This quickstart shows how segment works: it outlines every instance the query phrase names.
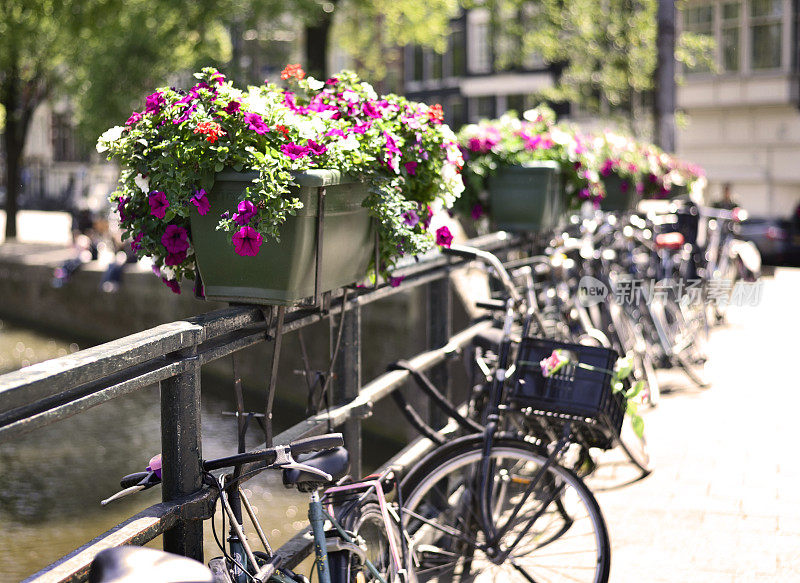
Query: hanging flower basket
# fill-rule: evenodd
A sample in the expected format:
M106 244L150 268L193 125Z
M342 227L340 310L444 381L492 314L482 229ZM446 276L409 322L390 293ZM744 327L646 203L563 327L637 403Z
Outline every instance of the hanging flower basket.
M282 226L279 241L271 240L263 242L257 254L251 256L250 241L245 237L231 239L225 232L217 229L217 217L225 213L235 213L243 192L258 177L258 173L226 171L216 175L214 186L208 196L210 207L208 214L191 216L191 229L197 265L203 282L206 299L232 302L287 305L295 304L326 291L351 284L364 278L375 253L375 234L373 221L363 203L369 193L368 184L341 175L333 170L310 170L294 175L295 185L288 195L302 201L303 207L294 215L288 217Z

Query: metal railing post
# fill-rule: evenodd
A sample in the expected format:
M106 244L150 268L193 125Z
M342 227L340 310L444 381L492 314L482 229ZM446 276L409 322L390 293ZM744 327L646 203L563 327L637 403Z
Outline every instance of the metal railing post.
M162 479L162 501L167 502L199 490L202 486L201 465L201 417L200 398L201 394L200 367L196 346L179 353L186 365L185 372L160 382L161 400L161 429L163 462ZM180 519L178 524L163 535L163 550L203 561L203 525L201 520Z
M338 324L343 327L338 357L333 370L335 375L333 387L334 402L340 404L350 401L359 395L361 384L361 320L362 316L360 304L354 303L347 310ZM355 478L360 478L362 474L362 454L361 421L360 417L351 417L344 423L343 430L345 446L350 454L351 464L351 475ZM331 319L331 344L332 354L336 343L339 331Z
M449 276L445 275L444 277L430 283L427 287L427 349L436 349L446 345L452 335L452 289ZM442 362L431 369L428 376L436 387L448 398L453 397L446 362ZM446 421L442 412L437 408L430 408L428 422L434 427L441 427Z

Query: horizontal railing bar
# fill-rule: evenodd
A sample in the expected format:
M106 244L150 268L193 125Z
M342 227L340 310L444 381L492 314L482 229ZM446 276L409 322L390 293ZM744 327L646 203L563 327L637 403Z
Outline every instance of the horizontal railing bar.
M102 378L147 361L197 344L202 330L200 326L183 321L179 321L163 325L66 356L46 361L0 376L0 414L58 394L74 387Z
M118 397L152 385L183 372L186 366L183 361L165 363L163 357L154 365L150 363L136 367L133 377L130 370L124 372L128 378L115 383L117 375L81 387L79 391L74 390L64 399L49 399L12 412L0 421L0 438L7 439L69 417Z
M198 349L198 356L201 366L211 362L230 355L240 350L263 343L268 337L265 329L258 330L250 329L236 333L230 334L215 339L207 343L202 344Z
M126 544L142 546L174 526L179 518L191 518L200 519L210 516L211 502L216 494L207 488L192 494L172 501L153 505L114 527L57 561L25 579L22 583L64 583L86 580L91 562L100 551Z
M186 322L201 326L203 331L201 341L207 341L222 335L258 324L265 325L264 311L259 307L248 305L232 305L229 307L188 318Z

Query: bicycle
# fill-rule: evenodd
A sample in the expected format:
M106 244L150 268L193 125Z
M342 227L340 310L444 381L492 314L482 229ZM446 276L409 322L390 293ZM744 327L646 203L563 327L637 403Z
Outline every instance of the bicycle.
M208 569L215 583L271 582L276 583L308 583L306 578L282 567L282 558L273 551L240 484L260 472L269 469L282 469L284 485L309 493L309 520L313 536L316 569L320 583L339 583L374 580L384 583L408 581L406 553L399 531L400 517L395 511L391 513L383 491L392 485L394 478L390 471L355 483L335 485L349 472L349 458L341 434L329 434L296 441L288 445L263 449L203 462L204 484L215 490L230 527L226 541L220 541L213 519L211 524L215 539L224 556L210 559ZM113 583L136 567L137 551L124 548L105 551L96 558L92 568L92 582ZM102 504L160 484L160 456L155 456L146 471L125 476L121 481L122 491L106 500ZM243 509L253 525L264 551L253 550L244 533ZM234 472L216 476L211 472L232 467ZM186 564L176 559L162 557L158 562ZM144 553L145 565L152 554ZM196 566L186 572L200 573ZM325 531L326 520L333 528Z
M581 447L608 446L620 429L595 423L587 417L523 406L515 392L527 379L530 338L534 310L524 302L503 264L491 253L455 245L443 252L470 260L479 259L489 265L507 291L506 301L480 302L479 306L504 313L502 331L487 338L479 338L476 343L493 346L496 355L490 366L486 366L486 383L473 393L468 419L450 403L446 410L469 434L439 446L405 475L400 486L403 497L403 531L408 534L418 581L480 580L505 574L507 580L534 581L560 575L566 580L607 581L610 569L610 542L600 508L590 490L573 470L561 465L562 454L573 443ZM587 366L581 360L569 371L564 371L553 379L571 384ZM605 357L605 369L616 360L616 353L608 348L580 347ZM614 423L621 423L624 410L620 396L608 404L618 415ZM417 418L416 423L425 433L437 439L437 432ZM515 342L513 329L519 324L521 340ZM550 340L550 347L575 347ZM542 418L550 419L545 428L534 421ZM596 369L595 373L606 375L612 371ZM478 421L480 431L471 428ZM602 388L609 395L609 385Z

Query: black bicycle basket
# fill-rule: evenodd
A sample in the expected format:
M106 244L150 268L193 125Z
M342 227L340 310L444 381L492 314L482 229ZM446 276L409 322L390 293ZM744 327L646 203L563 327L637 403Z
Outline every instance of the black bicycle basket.
M516 380L509 392L509 404L525 413L532 432L552 439L560 436L565 424L570 423L573 437L577 442L591 447L612 448L621 428L626 405L624 396L620 392L614 393L611 386L611 375L618 356L614 350L566 343L536 338L526 338L521 341L516 362L517 369ZM570 362L552 375L545 378L540 364L542 360L547 359L556 349L567 352Z

